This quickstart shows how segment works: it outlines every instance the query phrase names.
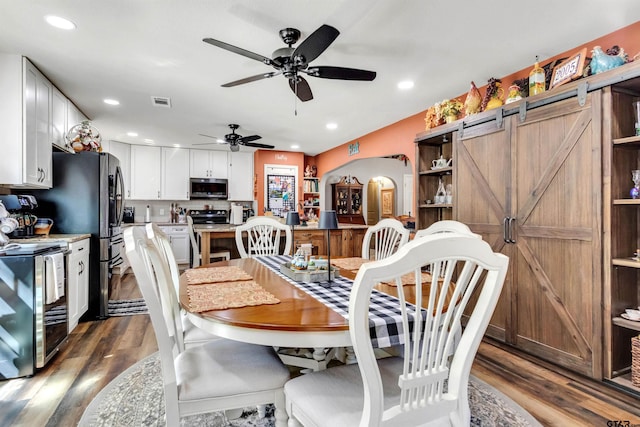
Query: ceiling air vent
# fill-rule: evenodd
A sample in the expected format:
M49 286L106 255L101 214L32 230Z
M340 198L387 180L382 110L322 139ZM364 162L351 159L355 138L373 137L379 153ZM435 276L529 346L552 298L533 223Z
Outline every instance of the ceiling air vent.
M151 97L152 103L153 105L159 107L171 108L171 102L170 98L164 97L153 96Z

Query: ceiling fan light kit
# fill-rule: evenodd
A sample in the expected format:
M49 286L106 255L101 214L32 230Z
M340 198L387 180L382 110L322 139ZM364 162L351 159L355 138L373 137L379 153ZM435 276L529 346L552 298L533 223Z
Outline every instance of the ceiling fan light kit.
M249 147L269 149L274 149L273 145L252 142L262 138L258 135L252 135L244 137L235 132L239 128L239 124L230 124L227 126L231 129L231 133L225 135L224 138L203 134L199 135L209 138L217 139L216 143L225 143L229 144L231 152L235 152L239 151L239 145L243 145ZM193 144L196 145L205 145L210 143L204 144ZM221 140L224 142L217 142Z
M298 42L301 32L294 28L283 28L279 33L281 39L287 46L275 50L271 58L210 38L203 39L204 42L263 63L274 68L274 72L264 73L223 84L222 87L231 87L276 76L281 74L288 79L289 85L296 97L304 102L313 99L313 94L308 83L301 74L306 74L312 77L329 79L371 81L375 79L376 73L372 71L350 68L330 66L309 66L309 64L324 52L340 34L336 28L328 25L322 25L304 40L297 48L291 47Z

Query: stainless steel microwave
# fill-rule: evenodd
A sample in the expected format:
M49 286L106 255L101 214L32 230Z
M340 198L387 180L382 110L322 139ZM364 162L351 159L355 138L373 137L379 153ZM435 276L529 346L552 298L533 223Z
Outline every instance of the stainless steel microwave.
M228 200L228 179L210 178L190 178L190 199Z

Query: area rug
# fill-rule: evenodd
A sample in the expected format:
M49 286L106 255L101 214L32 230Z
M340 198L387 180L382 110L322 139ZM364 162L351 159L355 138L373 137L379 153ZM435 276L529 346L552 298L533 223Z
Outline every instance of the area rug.
M117 300L108 300L108 316L124 316L142 314L147 314L148 310L144 299L140 298L141 299Z
M95 427L165 426L164 413L164 402L159 355L155 353L138 362L114 379L97 395L86 409L78 425L80 427ZM542 427L535 419L515 402L491 386L472 376L469 385L469 394L471 413L471 426L492 427ZM272 405L267 405L267 417L260 418L255 407L243 409L242 414L239 418L229 420L220 412L185 417L181 419L180 426L235 427L271 427L275 425Z

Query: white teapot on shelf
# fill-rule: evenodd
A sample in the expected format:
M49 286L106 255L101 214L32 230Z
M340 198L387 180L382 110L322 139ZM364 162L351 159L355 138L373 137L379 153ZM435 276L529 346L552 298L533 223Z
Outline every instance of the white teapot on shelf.
M440 158L433 160L432 163L433 169L438 169L442 168L449 167L452 165L452 159L446 160L441 154Z

